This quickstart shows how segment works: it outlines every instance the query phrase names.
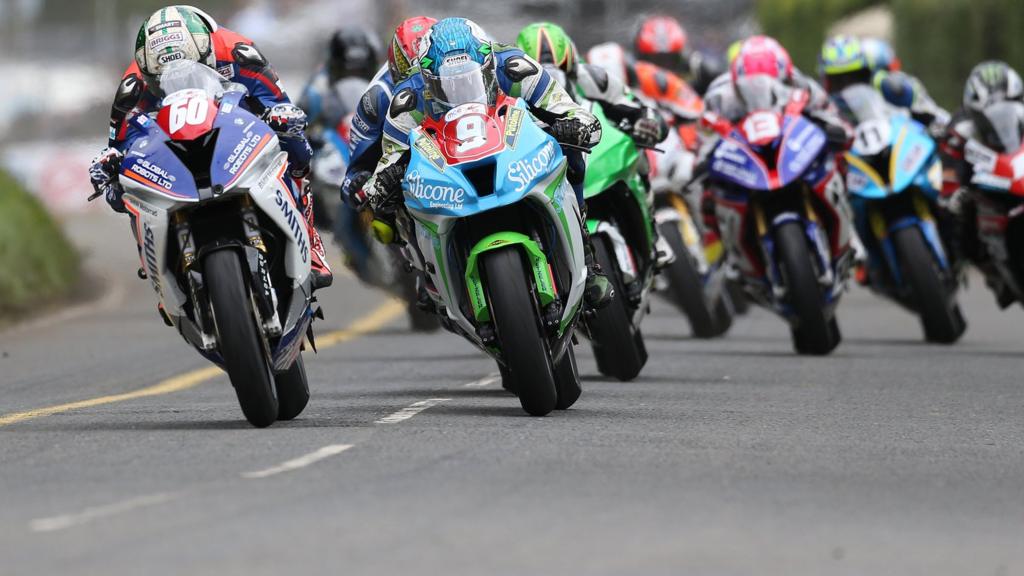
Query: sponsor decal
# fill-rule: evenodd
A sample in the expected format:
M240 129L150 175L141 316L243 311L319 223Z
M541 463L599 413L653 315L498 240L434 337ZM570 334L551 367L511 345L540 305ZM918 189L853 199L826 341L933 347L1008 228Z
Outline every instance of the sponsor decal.
M528 185L534 181L537 176L545 174L548 172L555 157L556 151L554 143L550 141L531 159L526 159L517 161L510 164L508 171L507 178L512 181L518 184L515 192L519 193L526 189Z
M177 31L168 34L151 37L148 43L148 49L152 51L158 50L169 45L180 46L184 41L184 37L181 31Z
M921 161L925 151L923 146L915 143L907 153L902 164L901 170L904 172L909 172L916 168L920 161Z
M237 144L228 157L222 168L227 171L233 176L235 176L248 159L262 139L261 135L250 132L246 134L246 138L242 140Z
M442 65L449 66L455 66L470 63L470 55L463 53L445 57L442 62Z
M971 139L966 144L964 150L965 159L969 164L973 165L976 171L990 172L994 170L997 161L997 157L996 153L975 140Z
M112 126L109 130L109 139L112 140L116 140L117 138L117 130L113 127Z
M758 180L757 175L731 160L719 158L712 162L712 170L723 175L733 179L747 186L753 186L757 184Z
M233 75L233 69L232 65L228 64L217 68L217 72L226 79L230 79Z
M789 171L796 172L806 168L810 163L818 154L825 143L825 136L823 132L817 130L813 131L808 130L812 135L806 139L807 144L801 147L800 151L795 155L788 165Z
M275 197L275 203L283 215L295 240L298 245L302 260L304 263L308 262L309 256L309 247L305 239L303 231L306 226L305 220L301 214L295 209L290 201L285 198L281 188L278 188Z
M452 110L447 113L444 118L445 122L453 122L462 117L472 113L486 115L487 110L486 106L480 103L467 103Z
M417 170L406 176L408 194L416 198L428 207L433 208L461 209L464 203L466 191L462 188L425 183Z
M525 112L519 108L512 108L509 112L506 121L505 133L504 133L506 144L510 149L515 149L521 129L523 120L525 116Z
M176 177L157 165L152 163L148 160L143 158L134 163L129 170L159 187L169 191L172 189L176 181Z
M364 120L358 115L352 116L352 122L356 129L363 132L370 132L371 128L368 123Z
M220 111L224 114L230 114L233 110L235 105L230 102L226 102L221 106ZM235 120L241 120L240 118Z
M425 135L421 135L416 141L415 145L416 149L440 171L445 171L446 163L441 152L433 141Z
M143 222L143 252L149 276L152 282L153 288L162 300L163 296L158 265L157 254L155 243L155 235L148 223Z
M182 22L179 20L171 20L164 22L160 23L148 28L148 33L152 35L160 31L171 28L182 27Z
M135 198L130 196L125 196L125 201L133 207L140 211L145 213L155 218L158 215L156 209L155 209Z
M847 176L847 186L852 191L859 191L867 188L870 183L869 178L859 171L854 170L850 170Z
M185 56L183 52L179 51L174 51L174 52L167 54L160 55L157 60L158 64L162 66L175 61L183 60Z

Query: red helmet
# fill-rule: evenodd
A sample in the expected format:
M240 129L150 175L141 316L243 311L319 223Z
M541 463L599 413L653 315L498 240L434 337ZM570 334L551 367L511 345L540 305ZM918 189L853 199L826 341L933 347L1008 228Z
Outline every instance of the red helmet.
M420 16L405 20L397 27L393 38L388 50L388 64L391 77L396 84L408 78L413 72L418 56L421 40L428 35L433 25L437 23L436 19L424 16Z
M792 61L787 51L775 39L765 36L753 36L742 43L740 50L732 64L731 69L733 81L742 76L765 74L787 83L792 79L793 71Z
M635 37L634 46L637 59L648 61L678 73L685 72L684 52L687 44L687 34L678 20L669 16L655 16L645 18L641 21Z

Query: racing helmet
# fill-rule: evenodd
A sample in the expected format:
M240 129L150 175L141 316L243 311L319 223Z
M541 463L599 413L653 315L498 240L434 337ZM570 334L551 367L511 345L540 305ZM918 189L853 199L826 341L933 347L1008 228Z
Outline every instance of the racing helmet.
M671 16L658 15L645 17L640 20L634 39L634 48L636 57L679 74L686 73L689 69L685 53L687 46L687 33L679 21Z
M981 140L987 145L1003 152L1008 152L1020 144L1020 134L1024 129L1021 124L1024 113L1024 83L1018 73L1004 61L986 61L974 66L964 88L963 105L976 127Z
M135 60L147 83L153 84L167 64L179 61L192 61L201 63L215 69L216 65L216 56L213 48L212 35L215 25L209 17L200 11L187 6L171 6L157 11L144 22L138 32L135 49Z
M424 16L418 16L404 21L397 27L388 50L388 66L392 81L397 84L406 79L413 74L417 65L417 59L419 54L420 44L425 36L429 34L431 27L437 23L436 19Z
M874 74L880 71L897 72L901 70L901 63L891 45L884 40L878 38L870 37L861 40L862 48L867 59L869 67Z
M352 26L340 29L333 33L328 43L326 68L330 81L334 83L347 77L357 77L367 79L373 78L377 70L380 56L379 42L377 36L364 28Z
M593 46L587 53L586 60L589 64L600 67L612 77L620 81L625 85L635 84L633 77L632 64L628 55L622 46L614 42L607 42Z
M563 87L567 87L567 81L575 77L578 60L576 46L564 29L556 24L545 22L530 24L523 29L517 37L516 44L525 53L546 68L549 72Z
M495 61L492 42L484 31L472 21L462 18L446 18L435 24L420 46L419 66L429 98L435 105L435 112L449 110L466 103L475 102L489 105L495 102L499 88L495 71Z
M831 94L840 92L847 87L856 84L871 84L873 73L862 43L858 38L845 35L839 35L829 39L824 43L819 59L819 74L825 89Z
M771 43L778 44L769 38L754 37L772 41L751 44L749 39L740 50L730 68L731 78L736 95L748 111L761 110L772 110L784 103L785 83L788 74L792 73L791 63L787 67L785 59L780 59L778 52L772 48Z

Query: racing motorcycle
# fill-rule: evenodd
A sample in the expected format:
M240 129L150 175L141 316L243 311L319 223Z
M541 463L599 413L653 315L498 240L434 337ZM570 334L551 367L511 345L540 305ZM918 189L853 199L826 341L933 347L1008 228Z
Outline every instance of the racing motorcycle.
M955 298L958 283L936 220L938 198L942 185L942 167L937 147L925 127L887 105L880 93L869 85L853 85L842 91L837 101L841 110L856 127L855 138L851 151L847 153L847 186L858 231L868 253L867 274L871 289L888 297L919 315L926 341L952 344L966 331L966 323Z
M580 209L566 177L567 163L556 140L536 126L523 101L502 94L469 92L468 88L441 118L428 117L410 134L411 156L403 179L404 207L394 213L409 261L425 275L427 292L446 329L465 338L497 361L506 387L516 393L525 412L538 416L570 407L582 393L573 347L573 334L579 319L586 277Z
M708 181L714 196L716 221L728 256L740 273L740 280L753 301L778 313L789 323L795 350L802 354L824 355L834 350L842 338L834 312L849 275L853 255L850 246L852 223L835 154L828 149L826 132L801 114L809 99L805 90L791 90L766 75L742 78L737 83L749 113L735 125L708 112L704 121L721 136L709 159Z
M630 134L632 130L627 119L617 127L609 121L600 104L585 102L602 124L602 140L588 155L584 186L588 209L586 222L596 260L619 296L586 320L586 330L591 340L599 373L625 381L635 379L646 363L648 356L640 325L649 308L649 298L655 276L655 252L648 188L639 171L644 158Z
M990 105L976 121L979 137L969 139L965 146L965 160L973 166L973 175L970 183L976 214L964 214L976 221L980 270L985 274L986 282L996 295L1000 307L1005 308L1016 302L1024 304L1024 190L1024 104L1006 101Z
M159 299L162 317L200 354L227 372L246 419L257 428L297 417L308 403L309 389L301 354L304 336L312 342L312 320L320 315L311 291L310 242L301 207L296 205L287 180L287 155L279 149L277 134L242 106L247 94L245 87L227 83L214 69L192 62L176 62L168 65L157 83L164 97L155 118L140 114L132 120L134 129L142 132L125 155L119 178L143 265L139 275L148 277Z
M723 254L720 240L711 232L704 233L693 217L694 212L686 192L693 178L695 156L684 144L678 133L674 129L656 151L648 151L650 166L650 181L655 200L655 219L660 233L676 254L676 260L661 273L668 283L665 293L669 300L687 316L693 335L698 338L711 338L723 335L731 326L733 318L733 305L727 289Z

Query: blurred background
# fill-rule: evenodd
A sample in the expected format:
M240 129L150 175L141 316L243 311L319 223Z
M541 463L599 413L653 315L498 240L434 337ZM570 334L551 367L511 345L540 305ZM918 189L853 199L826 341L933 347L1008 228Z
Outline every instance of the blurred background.
M1017 66L1024 64L1024 42L1017 41L1017 31L1024 27L1024 0L495 0L193 0L223 25L253 38L277 68L289 92L297 95L321 58L327 36L340 25L362 24L387 39L389 29L403 18L420 13L440 17L458 15L475 19L497 38L510 43L525 23L545 19L563 23L582 48L611 39L628 45L639 15L660 12L678 17L688 29L692 49L721 54L732 41L761 31L775 36L789 48L798 67L813 74L819 45L828 33L842 31L892 40L907 70L920 77L941 105L955 109L968 69L984 58L1000 57ZM109 105L120 74L131 61L135 34L144 17L167 2L159 0L0 0L0 74L4 82L0 112L0 181L5 194L18 185L56 214L106 209L101 202L85 205L90 190L85 169L91 157L105 145Z

